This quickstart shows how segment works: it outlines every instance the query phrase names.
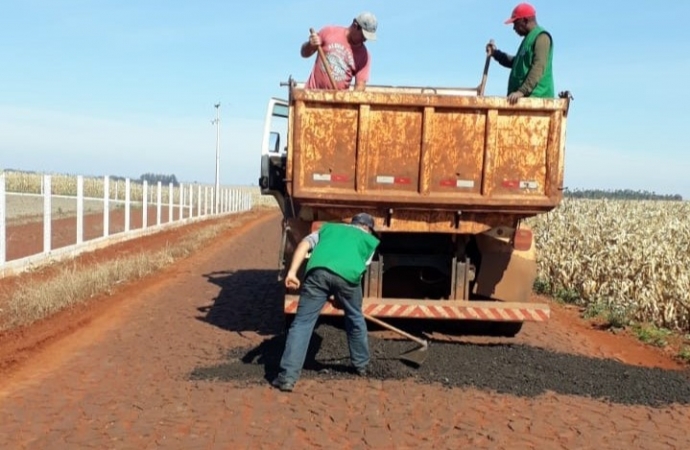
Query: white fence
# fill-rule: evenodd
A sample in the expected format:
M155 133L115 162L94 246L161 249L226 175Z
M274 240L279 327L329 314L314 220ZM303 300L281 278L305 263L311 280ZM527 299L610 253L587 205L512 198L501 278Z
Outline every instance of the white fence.
M132 200L132 185L129 179L124 180L124 200L114 199L109 190L112 181L107 176L103 177L99 192L103 194L101 198L85 197L83 176L75 176L76 195L56 195L51 187L52 175L41 175L41 193L10 192L7 187L7 175L0 172L0 277L24 271L56 260L73 257L80 253L156 232L163 229L213 217L247 211L252 208L252 194L244 189L221 188L215 198L215 189L211 186L193 185L163 186L160 182L150 186L145 182L137 185L137 201ZM12 259L8 257L8 230L16 230L17 235L30 224L42 222L43 226L42 237L42 248L32 254ZM53 224L56 217L71 217L70 222L75 221L73 243L55 248L53 241ZM99 236L87 238L85 231L85 216L93 222L94 216L102 214L102 232ZM112 214L121 216L123 211L124 217L116 232L111 232ZM131 226L134 211L137 215L137 227ZM18 205L32 204L23 208ZM85 212L85 204L90 205Z

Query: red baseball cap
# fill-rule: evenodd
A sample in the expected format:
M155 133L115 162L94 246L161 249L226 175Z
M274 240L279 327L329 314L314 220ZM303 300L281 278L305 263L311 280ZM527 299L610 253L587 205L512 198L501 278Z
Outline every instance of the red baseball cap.
M525 18L530 17L536 17L536 12L535 8L531 5L527 3L521 3L513 9L511 17L504 22L506 24L511 24L516 20Z

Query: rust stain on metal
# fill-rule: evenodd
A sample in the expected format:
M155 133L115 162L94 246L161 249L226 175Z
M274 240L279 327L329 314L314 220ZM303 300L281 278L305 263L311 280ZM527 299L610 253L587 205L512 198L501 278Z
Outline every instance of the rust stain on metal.
M518 107L508 104L506 98L403 92L311 91L293 88L289 119L288 188L296 203L320 210L351 210L356 207L382 211L393 208L395 213L385 220L388 231L440 231L477 233L496 220L487 218L490 214L507 215L522 218L552 210L562 199L565 130L568 101L563 99L522 99ZM463 213L460 220L455 216L459 210Z
M545 194L546 169L546 157L550 120L550 115L538 112L529 115L510 112L499 113L496 126L497 130L497 144L493 155L495 163L492 173L491 190L497 194L515 194L521 196Z
M295 165L295 171L299 172L300 189L343 189L349 191L354 190L355 182L355 165L358 122L358 109L352 106L344 105L324 105L316 104L306 106L300 113L300 129L294 142L295 148L299 148L298 159ZM300 191L296 189L296 197Z
M434 131L434 116L435 110L431 107L425 107L423 110L421 154L419 164L419 191L422 196L430 194L432 176L433 170L431 164L433 158L432 151Z
M367 181L367 190L371 191L394 190L398 192L417 192L421 146L422 111L418 109L406 108L400 108L396 106L371 108L369 115L369 133L367 157L368 176Z
M356 141L357 145L356 154L356 172L355 176L356 180L356 191L361 194L365 192L367 188L368 168L367 164L369 147L368 148L369 136L369 119L370 107L366 103L359 106L358 128L358 132Z
M431 169L429 175L430 191L434 193L451 193L459 195L465 195L469 193L480 194L482 179L482 169L483 155L485 146L484 133L486 119L485 114L474 110L465 111L451 110L437 110L431 120L433 124L433 132L430 139L429 150L431 162Z
M382 232L407 232L411 231L428 232L439 232L457 234L475 234L482 233L496 227L513 227L522 215L518 214L481 213L467 214L458 217L455 212L443 211L403 210L394 210L392 215L388 210L363 206L359 207L346 206L340 207L329 206L315 209L317 216L314 220L324 221L347 222L357 213L364 212L371 214L374 218L376 230Z
M532 283L525 283L525 280L533 280L536 276L536 252L533 245L530 250L521 252L512 250L510 242L496 239L480 233L477 237L477 243L482 256L482 268L479 272L474 289L474 293L508 302L528 302L532 291Z

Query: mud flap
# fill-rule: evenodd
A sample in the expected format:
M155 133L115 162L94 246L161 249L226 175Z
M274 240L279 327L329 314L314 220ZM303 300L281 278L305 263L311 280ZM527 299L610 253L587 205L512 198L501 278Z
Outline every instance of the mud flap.
M501 239L487 233L477 235L477 243L481 256L481 265L476 277L473 293L485 297L508 302L529 302L537 272L535 249L533 243L528 251L516 251L507 239Z

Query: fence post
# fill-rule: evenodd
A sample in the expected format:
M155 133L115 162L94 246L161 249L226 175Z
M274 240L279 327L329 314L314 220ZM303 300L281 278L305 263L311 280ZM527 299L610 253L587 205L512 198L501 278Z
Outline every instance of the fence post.
M184 186L181 182L179 185L179 216L177 220L182 221L184 217Z
M44 175L44 239L43 252L46 253L50 252L51 248L51 240L52 228L51 230L52 221L51 214L52 210L51 199L51 175Z
M6 260L6 178L5 173L0 173L0 265L4 264Z
M200 217L201 215L201 185L198 185L197 194L197 217Z
M104 178L104 191L103 214L103 236L105 237L109 236L109 176L105 175Z
M145 179L143 182L142 191L142 229L147 229L148 209L148 183Z
M158 227L161 223L161 219L162 197L162 185L161 181L157 181L157 221L156 223Z
M84 178L80 174L77 178L77 215L76 219L77 223L76 236L76 244L82 244L84 237Z
M189 218L190 220L193 216L194 195L193 187L190 183L189 190Z
M125 232L130 232L130 179L126 177L125 184Z
M173 216L173 184L170 182L168 186L168 223L172 222Z

